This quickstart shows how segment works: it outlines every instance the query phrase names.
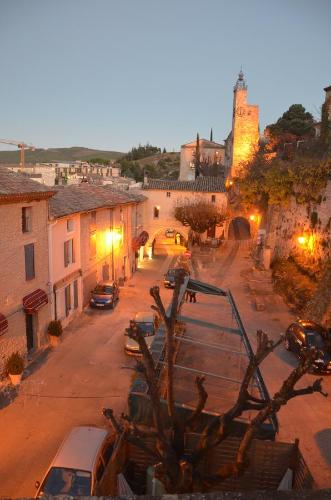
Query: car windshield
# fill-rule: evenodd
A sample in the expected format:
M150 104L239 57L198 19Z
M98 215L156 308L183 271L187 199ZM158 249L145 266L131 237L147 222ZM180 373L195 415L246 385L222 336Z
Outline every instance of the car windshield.
M176 270L174 269L172 270L168 270L166 275L168 276L166 277L174 277L175 275Z
M97 285L94 290L93 293L98 294L105 295L112 294L114 290L112 286L101 285Z
M141 329L145 337L146 336L150 336L154 334L154 327L153 323L149 322L138 322L137 324Z
M324 343L323 339L320 335L313 332L308 332L307 335L307 343L309 347L315 347L319 349L324 349Z
M54 467L50 469L50 470L39 492L38 496L51 495L59 495L63 494L73 496L91 496L91 474L90 472L66 468Z

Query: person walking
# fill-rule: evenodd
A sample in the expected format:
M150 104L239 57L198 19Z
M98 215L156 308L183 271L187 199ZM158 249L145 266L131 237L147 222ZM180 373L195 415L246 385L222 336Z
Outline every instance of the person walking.
M196 292L190 292L190 303L193 302L191 303L196 303Z

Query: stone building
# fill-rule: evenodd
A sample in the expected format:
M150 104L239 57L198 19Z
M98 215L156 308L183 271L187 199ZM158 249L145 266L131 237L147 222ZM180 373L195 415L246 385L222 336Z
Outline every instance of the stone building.
M54 300L53 313L56 318L61 320L65 326L88 303L91 291L99 280L113 279L123 281L130 278L136 267L136 254L132 244L133 239L137 237L142 230L142 226L138 222L138 205L144 201L145 197L113 190L108 186L98 186L87 184L81 184L76 186L72 185L58 188L54 197L50 203L51 278Z
M240 71L237 81L234 87L233 108L232 129L226 141L226 164L229 178L237 176L243 164L250 160L258 147L259 141L259 109L258 105L251 105L247 103L247 85L242 71Z
M201 138L199 141L200 158L199 159L201 164L219 166L219 172L222 173L222 166L224 165L225 147L223 144ZM180 168L179 181L191 181L195 179L195 158L197 145L197 141L193 141L181 146L180 163Z
M258 147L259 141L259 106L247 104L247 85L244 79L244 75L241 70L233 90L234 94L233 101L232 129L224 144L204 139L199 139L200 162L211 165L220 165L219 172L203 174L203 170L200 175L224 175L224 171L223 167L225 167L225 175L229 178L236 177L243 164L250 160ZM179 180L194 180L196 175L195 168L195 161L197 141L193 141L181 146L180 169L180 173Z
M186 239L188 238L189 226L184 226L174 218L174 209L176 205L183 202L192 201L199 199L212 203L219 207L220 211L225 212L227 205L227 195L223 177L199 177L195 180L187 181L145 179L142 188L147 197L143 207L144 213L143 215L144 225L149 235L149 245L151 245L154 239L158 236L163 236L168 228L180 233ZM209 237L221 237L222 227L210 228Z
M13 351L17 351L26 356L47 342L47 326L51 318L49 280L48 243L47 227L48 221L48 203L54 192L50 189L19 174L0 168L0 282L0 372L5 361Z

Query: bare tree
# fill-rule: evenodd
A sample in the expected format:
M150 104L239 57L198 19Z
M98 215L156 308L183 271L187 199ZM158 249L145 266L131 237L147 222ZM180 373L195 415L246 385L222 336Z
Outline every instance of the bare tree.
M201 234L216 225L220 225L224 221L226 216L222 209L213 203L208 202L201 198L197 198L194 200L185 200L179 203L174 209L174 217L184 225L188 226L196 233Z
M168 419L162 412L159 382L155 364L139 326L135 322L131 322L129 336L138 343L142 354L142 362L138 362L137 368L144 376L148 386L154 421L154 428L147 432L132 422L128 416L122 414L122 423L118 422L111 409L104 410L104 414L111 422L115 430L123 435L125 439L143 450L152 457L158 465L156 472L168 493L186 493L198 489L215 480L219 481L242 474L247 466L247 454L252 440L263 423L290 400L298 396L318 392L326 397L321 385L322 379L316 380L313 384L302 389L295 389L295 385L310 368L320 353L314 349L310 349L270 400L259 399L250 394L249 387L256 370L271 352L284 340L281 336L275 343L261 330L257 330L257 346L256 351L249 361L235 404L221 416L215 418L205 428L196 447L188 457L184 452L184 440L185 432L194 430L207 401L208 395L204 387L204 377L196 376L195 383L198 395L198 402L196 408L186 420L180 419L176 412L173 389L174 363L174 336L179 305L180 289L184 279L183 273L178 269L170 314L167 316L160 294L159 287L152 287L149 291L155 303L152 307L163 319L166 329L166 396ZM256 410L257 414L251 421L241 441L235 462L222 465L215 476L202 476L199 467L206 454L230 435L233 421L249 410ZM149 448L144 441L147 435L156 438L156 449Z

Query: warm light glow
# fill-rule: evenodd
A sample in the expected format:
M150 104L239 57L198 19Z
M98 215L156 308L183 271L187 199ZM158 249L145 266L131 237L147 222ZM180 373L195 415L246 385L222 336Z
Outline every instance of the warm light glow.
M299 236L297 239L299 244L302 245L304 245L306 242L306 237L304 236Z
M249 217L251 221L256 221L257 217L256 215L252 214L253 215L249 215L251 216Z
M105 239L107 247L108 246L115 245L115 246L118 245L122 238L122 237L121 233L115 230L107 230L105 234Z

